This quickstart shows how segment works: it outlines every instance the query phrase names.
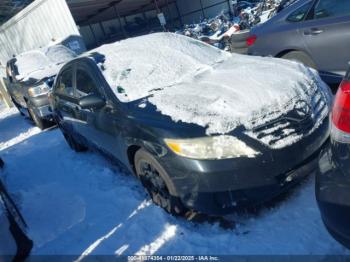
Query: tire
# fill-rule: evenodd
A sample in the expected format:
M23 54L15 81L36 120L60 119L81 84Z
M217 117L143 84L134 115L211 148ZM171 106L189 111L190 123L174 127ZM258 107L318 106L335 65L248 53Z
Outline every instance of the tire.
M157 161L153 156L146 151L142 149L136 152L134 160L135 165L136 173L145 189L151 198L154 203L164 209L165 211L174 216L185 216L188 210L184 207L179 198L174 196L170 193L169 186L169 182L165 183L170 179L166 172Z
M70 148L76 152L84 152L88 150L89 149L85 146L76 141L73 136L69 134L61 128L62 133Z
M281 58L293 61L296 61L302 63L306 66L316 69L316 65L310 57L305 53L301 51L292 51L282 56Z
M44 130L53 126L54 126L54 123L45 119L42 118L38 116L32 108L27 103L28 112L31 119L37 127L38 127L42 130Z
M11 95L11 100L13 104L17 109L22 116L25 116L25 114L21 111L22 107L18 104L12 96Z

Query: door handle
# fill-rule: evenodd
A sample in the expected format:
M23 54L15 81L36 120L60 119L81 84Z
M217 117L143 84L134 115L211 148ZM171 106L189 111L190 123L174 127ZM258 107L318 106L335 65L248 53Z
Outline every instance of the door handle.
M318 35L324 32L322 29L314 28L313 28L309 31L304 31L304 35Z

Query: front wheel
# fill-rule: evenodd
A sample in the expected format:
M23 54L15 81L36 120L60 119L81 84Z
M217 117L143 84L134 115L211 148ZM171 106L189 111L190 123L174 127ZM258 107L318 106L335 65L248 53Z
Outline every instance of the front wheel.
M153 156L146 151L141 149L135 154L135 164L136 172L146 190L155 204L161 207L166 211L171 214L175 216L184 216L188 210L184 207L179 198L172 195L169 191L169 187L166 182L166 178L170 178L169 177L166 172L157 161Z
M22 116L26 116L25 115L22 111L21 109L23 108L17 103L15 99L11 96L11 100L13 104Z

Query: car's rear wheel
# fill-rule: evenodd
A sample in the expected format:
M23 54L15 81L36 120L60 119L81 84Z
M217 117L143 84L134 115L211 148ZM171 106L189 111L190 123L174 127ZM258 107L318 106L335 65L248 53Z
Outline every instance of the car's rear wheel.
M73 136L69 134L61 128L61 130L65 139L70 147L72 149L77 152L82 152L87 151L88 148L85 146L76 141L76 140Z
M53 126L54 126L54 122L44 119L37 115L33 109L33 108L28 105L28 112L32 121L34 122L34 124L42 130L44 130Z
M292 61L296 61L302 63L307 66L312 68L316 69L316 65L313 61L306 53L299 51L292 51L282 56L283 59L291 60Z
M169 177L166 172L157 161L153 156L146 151L141 149L135 154L135 166L136 172L146 190L155 204L161 207L166 211L171 214L175 216L184 216L188 210L184 207L179 198L174 196L170 192L169 187L166 182Z

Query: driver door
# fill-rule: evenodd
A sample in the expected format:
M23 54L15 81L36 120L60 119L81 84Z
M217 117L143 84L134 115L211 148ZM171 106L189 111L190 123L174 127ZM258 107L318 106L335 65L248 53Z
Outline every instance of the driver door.
M94 95L98 96L106 101L106 105L100 108L83 109L79 106L79 113L77 116L77 120L75 123L75 130L89 142L106 153L115 157L119 156L118 136L113 124L113 119L115 119L115 108L106 95L104 91L103 84L100 80L94 68L87 64L81 64L77 66L76 73L76 95L77 101L89 95Z
M318 0L310 17L303 23L300 29L307 49L320 71L333 73L339 75L344 76L347 69L350 58L349 48L350 46L350 0Z

